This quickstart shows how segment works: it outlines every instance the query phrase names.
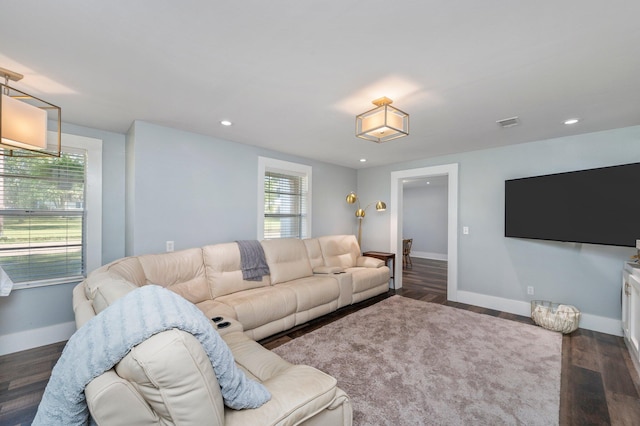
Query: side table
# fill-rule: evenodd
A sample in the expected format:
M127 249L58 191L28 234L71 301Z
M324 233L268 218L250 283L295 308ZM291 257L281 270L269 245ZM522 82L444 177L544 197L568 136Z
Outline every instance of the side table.
M363 253L363 256L371 257L379 259L385 261L385 263L390 269L390 278L392 281L392 289L395 289L394 269L395 267L395 253L382 252L376 251L368 251ZM391 266L389 265L391 262Z

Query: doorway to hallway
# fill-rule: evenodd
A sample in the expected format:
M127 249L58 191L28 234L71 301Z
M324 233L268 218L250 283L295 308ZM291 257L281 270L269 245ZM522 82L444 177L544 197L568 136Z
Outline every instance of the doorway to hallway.
M450 301L457 301L457 241L458 219L458 164L443 165L391 172L391 187L390 251L402 255L403 223L403 180L414 178L444 176L448 178L447 223L447 272L446 276L447 284L446 298ZM403 285L403 273L402 262L396 262L394 274L397 279L395 283L395 289L401 289Z

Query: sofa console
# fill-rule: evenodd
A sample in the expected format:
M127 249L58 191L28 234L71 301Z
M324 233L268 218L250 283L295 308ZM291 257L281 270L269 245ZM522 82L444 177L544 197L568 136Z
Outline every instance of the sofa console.
M354 235L335 235L303 240L295 239L267 240L260 242L269 273L257 279L244 280L238 242L223 243L169 253L132 256L115 261L94 271L74 289L73 304L78 328L127 293L141 286L155 284L170 289L197 306L206 316L232 351L236 363L247 376L264 384L272 395L271 401L256 409L234 410L224 406L212 367L198 341L186 332L174 329L158 333L135 347L113 368L90 382L85 391L91 415L98 424L139 424L168 425L172 424L261 425L299 424L318 425L350 425L352 416L349 398L337 385L334 378L310 366L292 365L255 342L341 308L388 291L390 272L382 260L362 256Z

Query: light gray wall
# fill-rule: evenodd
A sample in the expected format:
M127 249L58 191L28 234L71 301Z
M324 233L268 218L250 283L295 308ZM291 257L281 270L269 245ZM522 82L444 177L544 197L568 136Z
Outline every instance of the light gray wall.
M62 129L63 133L95 138L103 140L103 151L102 156L103 166L102 219L102 262L106 263L124 256L124 185L125 181L124 166L125 135L63 123ZM75 283L52 286L15 290L7 297L0 297L0 336L67 322L74 320L71 296Z
M126 135L113 133L64 123L62 132L103 139L103 264L125 256L126 251L137 254L165 251L165 240L174 240L176 250L213 243L256 238L257 220L257 157L264 156L311 165L313 169L313 236L352 232L351 210L344 198L348 192L356 188L356 170L300 158L258 148L136 121ZM13 291L10 296L0 298L0 336L74 321L71 292L75 284L60 285Z
M455 163L459 163L458 289L520 301L528 301L532 298L526 294L526 286L535 286L535 298L575 304L582 312L620 320L621 273L623 262L635 253L635 249L616 247L508 238L504 238L504 183L506 179L629 163L640 162L640 126L554 139L408 162L391 166L365 169L358 172L358 191L365 196L390 197L390 172L430 166ZM390 244L389 220L376 220L377 232L366 233L366 245L389 249ZM620 204L610 208L624 208L624 198L637 194L620 194ZM462 235L462 226L470 226L470 235Z
M419 252L447 256L447 242L448 208L447 203L448 197L446 184L435 186L425 186L413 188L403 188L403 238L413 238L412 253Z
M127 208L127 250L128 255L163 252L167 241L174 241L176 250L241 239L257 239L258 157L264 156L312 166L312 210L312 236L351 232L348 204L343 200L347 193L356 186L356 170L291 156L250 146L165 127L136 120L127 140L127 187L129 191L127 201L133 208Z

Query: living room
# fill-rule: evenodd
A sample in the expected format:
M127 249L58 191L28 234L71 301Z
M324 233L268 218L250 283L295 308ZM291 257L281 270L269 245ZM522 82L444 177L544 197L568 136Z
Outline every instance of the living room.
M401 236L397 216L402 207L396 184L404 176L454 173L456 185L448 185L457 198L449 256L452 300L526 316L530 299L544 299L573 304L582 311L581 327L621 336L621 284L623 263L636 253L635 248L504 238L504 181L509 179L640 162L640 116L638 104L638 28L631 18L640 11L631 1L615 7L588 1L504 9L507 2L492 2L485 10L467 1L468 14L434 4L405 6L433 26L441 15L454 28L504 13L503 30L494 32L477 23L470 32L460 32L461 42L445 49L427 42L399 43L400 57L433 54L438 61L408 62L399 71L387 64L358 84L358 74L339 84L331 73L336 89L307 110L297 92L319 81L295 80L291 86L267 78L269 65L278 57L297 74L306 74L306 68L332 69L335 44L317 62L310 59L321 44L286 44L264 53L250 44L262 35L257 31L243 40L236 29L238 57L217 59L206 71L224 68L224 74L202 76L200 70L182 63L200 51L186 45L156 46L158 53L134 52L143 58L130 65L118 55L135 38L114 36L141 17L150 4L131 6L130 15L95 4L58 6L24 3L8 7L13 22L0 28L0 38L9 41L0 51L0 66L26 74L21 86L62 107L62 133L101 140L102 191L100 257L95 267L126 256L166 251L166 241L175 241L175 250L258 237L259 156L312 167L312 235L356 234L358 224L344 198L352 190L366 203L380 199L388 203L387 212L368 211L363 223L362 250L396 251ZM67 339L75 329L71 297L73 283L13 290L10 296L0 298L0 343L4 354ZM377 145L354 137L353 117L371 107L366 87L391 76L421 82L417 89L394 98L394 105L411 115L411 131L408 137ZM241 96L243 108L265 118L256 122L236 121L229 128L218 126L220 107L205 106ZM94 51L69 44L74 32L66 32L53 44L34 37L35 23L52 32L71 25L104 48ZM357 3L315 10L331 27L353 27L342 15L358 17ZM152 105L170 103L173 95L182 103L204 98L199 106L180 105L193 116L188 122L169 114L151 115ZM158 92L154 97L127 91L116 106L100 99L110 91L118 91L128 79ZM287 4L288 11L266 12L284 15L280 29L286 33L288 20L297 20L296 31L306 22L304 6ZM502 53L526 44L540 55L508 66ZM260 27L261 19L242 20L242 11L228 5L208 12L232 15L237 28ZM382 25L375 30L360 28L347 50L358 57L356 42L388 37ZM579 114L582 121L572 127L561 122L570 116L550 116L548 112L558 103L565 114ZM130 103L143 105L124 128L118 111ZM307 132L289 130L288 126L298 119L297 108L309 116ZM519 115L522 124L511 128L498 128L496 120ZM232 82L233 73L253 67L257 70L241 80L242 90ZM86 93L73 82L100 81L96 92ZM94 32L92 18L101 12L112 18ZM536 43L537 30L551 32L559 39ZM281 95L276 108L268 102L274 95L265 86L278 86ZM161 33L152 22L145 20L140 32ZM200 89L206 94L184 99L180 92ZM488 106L501 93L500 114ZM448 126L454 136L442 136L434 126ZM409 40L428 40L430 35L416 31ZM573 55L573 61L554 66L554 61ZM207 40L209 51L223 47ZM400 31L403 24L395 24L391 35ZM514 32L519 24L531 32ZM440 49L456 53L450 60ZM344 135L337 139L326 127ZM370 27L367 22L357 21L357 27ZM619 209L629 195L621 194ZM524 20L527 13L540 20ZM153 66L143 67L145 56ZM447 81L438 87L437 76ZM216 88L204 92L205 83ZM196 83L183 89L192 77Z

